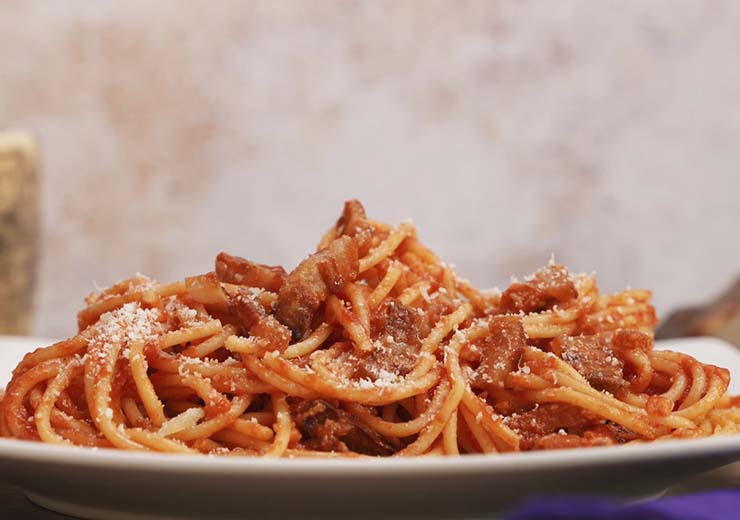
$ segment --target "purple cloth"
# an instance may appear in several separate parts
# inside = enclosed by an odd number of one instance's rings
[[[535,499],[528,501],[505,516],[505,520],[636,520],[640,519],[671,520],[711,520],[740,518],[740,488],[736,488],[687,495],[675,496],[634,504],[624,505],[604,499],[581,497],[558,497]]]

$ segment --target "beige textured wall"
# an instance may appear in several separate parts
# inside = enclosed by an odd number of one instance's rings
[[[740,104],[740,3],[734,1],[374,2],[182,2],[178,1],[78,2],[4,0],[0,20],[0,125],[35,130],[43,141],[43,242],[36,333],[61,336],[74,330],[74,313],[94,282],[105,285],[140,270],[166,281],[210,269],[214,254],[222,248],[261,261],[294,265],[334,220],[345,197],[361,197],[372,216],[393,221],[412,216],[426,242],[478,284],[499,285],[544,263],[552,252],[577,270],[596,270],[605,290],[628,285],[653,287],[659,310],[711,296],[740,272]]]

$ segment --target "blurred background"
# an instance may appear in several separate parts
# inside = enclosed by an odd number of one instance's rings
[[[372,217],[393,222],[412,216],[424,241],[465,276],[481,286],[505,285],[511,275],[526,275],[554,255],[576,271],[595,271],[604,291],[628,286],[653,288],[658,313],[713,298],[729,286],[740,272],[740,110],[737,103],[740,90],[740,3],[733,0],[571,1],[419,1],[113,2],[3,0],[0,21],[0,127],[34,132],[40,143],[40,227],[38,275],[32,333],[64,337],[75,331],[75,314],[89,291],[140,271],[166,282],[209,270],[219,250],[290,268],[312,251],[325,229],[334,223],[346,198],[360,198]]]

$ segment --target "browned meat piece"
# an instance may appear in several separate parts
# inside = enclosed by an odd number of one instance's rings
[[[278,292],[284,281],[287,275],[284,269],[279,266],[269,266],[255,263],[240,257],[221,252],[216,259],[216,273],[218,278],[221,282],[262,288],[272,292]]]
[[[615,444],[615,441],[609,437],[588,431],[582,436],[570,434],[558,434],[560,433],[551,434],[535,439],[528,448],[534,450],[563,449],[567,449],[585,447],[606,446]]]
[[[577,298],[577,290],[566,269],[563,265],[556,264],[546,266],[535,272],[531,279],[523,283],[515,283],[505,290],[501,299],[501,306],[505,312],[538,312],[551,308],[555,305],[567,304]]]
[[[210,272],[205,274],[185,278],[185,283],[186,289],[190,298],[197,302],[205,304],[220,304],[224,302],[225,297],[218,279],[214,272]]]
[[[364,234],[370,234],[372,230],[370,223],[368,222],[364,208],[358,200],[353,199],[345,202],[343,213],[337,222],[336,226],[337,232],[341,235],[346,235],[352,237]]]
[[[313,254],[299,264],[287,277],[278,294],[276,313],[278,320],[292,330],[294,339],[300,339],[310,327],[313,317],[329,294],[337,293],[347,283],[357,279],[359,267],[357,245],[351,237],[343,236],[333,241],[324,249]]]
[[[291,339],[291,335],[290,330],[279,322],[272,316],[265,316],[249,328],[249,332],[250,336],[257,337],[265,341],[265,351],[277,351],[281,352],[287,348]]]
[[[263,306],[253,295],[248,288],[231,288],[225,289],[226,298],[229,311],[236,319],[245,333],[262,318],[267,314]]]
[[[489,334],[477,345],[481,353],[481,361],[476,373],[473,383],[475,387],[487,389],[503,388],[506,375],[511,372],[516,371],[522,354],[527,345],[526,336],[520,318],[515,316],[494,316],[489,323]]]
[[[600,433],[611,438],[617,443],[625,443],[639,438],[640,436],[634,432],[616,423],[608,421],[603,424],[595,425],[597,426],[591,428],[592,431]]]
[[[426,304],[423,314],[419,316],[418,324],[419,330],[419,338],[425,338],[432,330],[442,318],[444,316],[454,311],[460,304],[455,302],[447,295],[442,295],[434,298]]]
[[[415,309],[409,307],[394,299],[388,299],[381,304],[373,314],[371,321],[371,337],[376,338],[384,339],[388,336],[392,336],[395,343],[403,344],[415,347],[419,345],[421,340],[420,337],[418,324],[420,316]]]
[[[350,414],[333,406],[324,400],[300,401],[294,408],[295,422],[302,436],[301,443],[307,448],[313,450],[343,452],[351,451],[362,454],[378,456],[385,456],[393,454],[395,450],[383,437],[353,418]]]
[[[369,378],[373,381],[395,376],[402,377],[409,373],[417,363],[419,347],[421,342],[418,325],[420,317],[414,309],[410,308],[395,300],[387,300],[374,312],[371,321],[371,337],[375,340],[376,348],[366,356],[359,360],[358,369],[353,376],[359,378]]]
[[[653,347],[653,341],[651,337],[646,334],[639,331],[631,330],[619,330],[614,333],[612,345],[615,352],[622,352],[630,350],[641,350],[646,353],[652,351]]]
[[[224,291],[226,295],[228,310],[236,325],[241,327],[240,333],[258,337],[265,341],[265,350],[275,350],[282,351],[288,346],[291,336],[290,330],[268,313],[262,303],[258,300],[254,290],[246,287],[227,287]]]
[[[627,385],[623,375],[624,363],[615,353],[612,347],[612,337],[609,333],[590,336],[561,336],[554,339],[551,344],[551,351],[576,369],[579,373],[585,377],[594,388],[617,394]]]
[[[511,428],[518,432],[522,437],[521,449],[531,449],[541,439],[552,434],[558,434],[562,435],[567,432],[580,433],[587,426],[593,422],[594,418],[590,416],[580,408],[570,405],[554,403],[540,405],[529,411],[513,414],[505,418],[505,423]]]
[[[567,432],[563,429],[556,433],[551,433],[535,439],[531,445],[531,449],[556,449],[601,446],[626,443],[638,439],[639,435],[611,421],[603,423],[576,425],[571,426]]]

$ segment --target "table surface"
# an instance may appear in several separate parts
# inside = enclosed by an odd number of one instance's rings
[[[49,520],[70,519],[71,517],[46,510],[35,505],[28,501],[21,490],[7,482],[0,480],[0,518],[19,518],[35,520]],[[735,469],[731,472],[721,468],[688,480],[667,490],[666,495],[679,495],[717,489],[725,489],[729,488],[740,489],[740,471]]]

